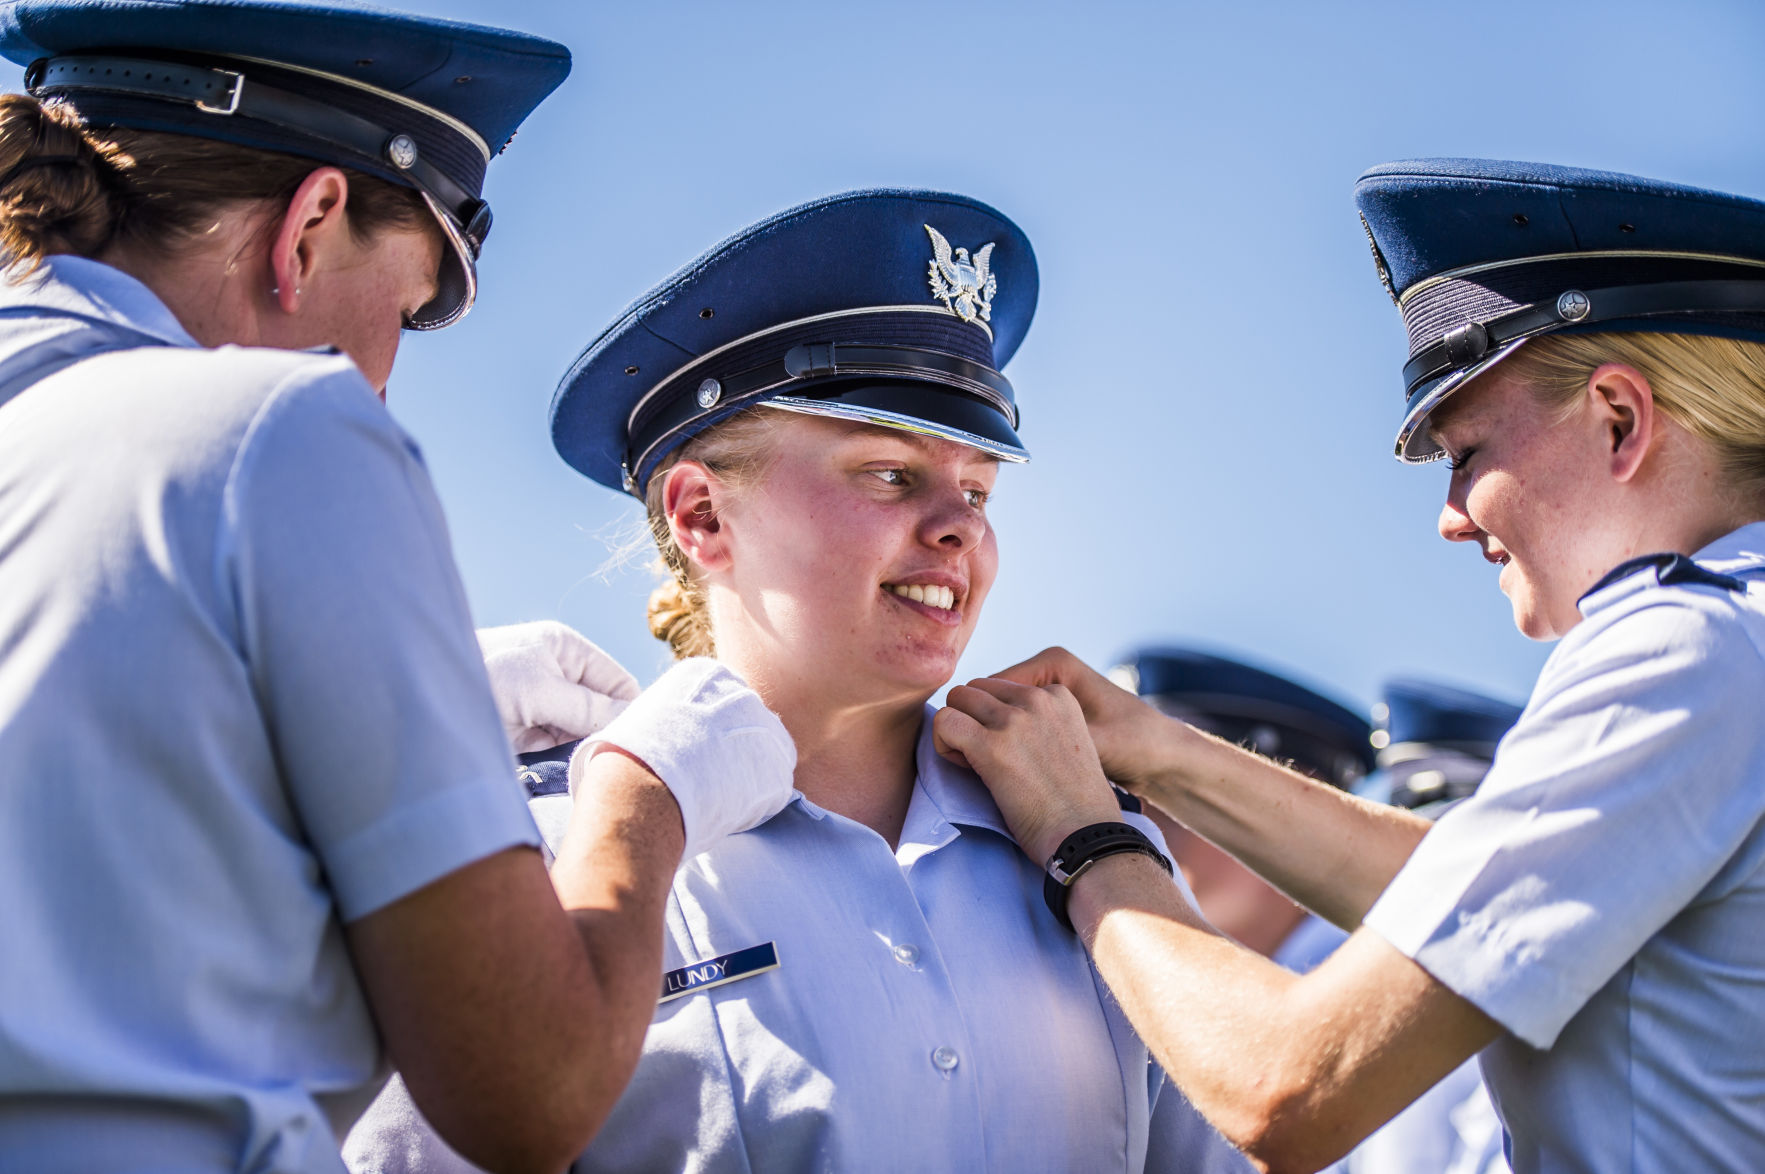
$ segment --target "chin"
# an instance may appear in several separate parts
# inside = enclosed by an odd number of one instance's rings
[[[1573,621],[1566,624],[1552,618],[1548,610],[1536,600],[1522,593],[1512,599],[1514,621],[1521,634],[1534,641],[1551,641],[1561,638],[1573,625]],[[1574,619],[1579,620],[1579,612]]]
[[[935,651],[904,648],[877,665],[878,676],[904,689],[923,694],[926,699],[948,683],[953,678],[960,656],[960,650],[939,649]]]

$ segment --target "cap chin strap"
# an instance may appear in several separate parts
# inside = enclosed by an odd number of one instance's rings
[[[1477,363],[1510,342],[1558,329],[1633,318],[1680,314],[1731,312],[1765,312],[1765,280],[1710,280],[1669,282],[1614,287],[1587,291],[1567,290],[1552,301],[1533,303],[1483,323],[1469,322],[1445,333],[1441,340],[1418,353],[1404,367],[1406,393],[1412,393],[1420,384]]]
[[[732,408],[780,387],[801,383],[806,389],[823,379],[861,377],[910,379],[952,387],[980,399],[1015,427],[1018,419],[1009,381],[996,371],[958,356],[918,347],[860,344],[818,343],[792,347],[780,359],[700,385],[694,363],[672,375],[667,383],[678,385],[674,393],[658,397],[656,410],[633,422],[625,469],[641,475],[652,453],[684,427],[712,411],[728,415]],[[691,390],[713,383],[716,392],[707,403],[695,398]]]

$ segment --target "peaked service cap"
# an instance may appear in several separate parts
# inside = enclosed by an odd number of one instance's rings
[[[759,221],[712,248],[635,302],[592,341],[562,379],[550,409],[553,443],[564,460],[587,478],[641,496],[660,461],[692,436],[753,405],[875,424],[953,440],[1012,462],[1029,459],[1016,432],[1020,418],[1013,389],[1000,371],[1022,343],[1039,295],[1036,261],[1028,239],[1014,223],[989,206],[963,196],[929,191],[874,189],[829,196]]]
[[[307,4],[272,0],[12,0],[0,5],[0,55],[26,66],[25,87],[36,97],[70,99],[88,124],[183,134],[288,154],[354,169],[417,191],[435,216],[448,243],[435,298],[412,315],[408,327],[433,330],[459,320],[476,297],[476,261],[492,219],[481,190],[488,161],[508,144],[522,120],[567,76],[572,62],[565,46],[528,34],[408,14],[354,3]]]
[[[1137,651],[1110,674],[1120,683],[1130,686],[1161,711],[1268,756],[1290,760],[1309,773],[1346,790],[1373,768],[1372,726],[1365,718],[1319,693],[1276,673],[1233,659],[1180,647],[1155,647]]]
[[[1379,769],[1390,777],[1390,802],[1408,808],[1438,813],[1445,805],[1468,796],[1476,789],[1494,758],[1499,741],[1522,715],[1521,706],[1448,685],[1416,678],[1394,678],[1385,684],[1382,703],[1375,711]]]
[[[1541,164],[1477,159],[1426,159],[1382,164],[1360,176],[1354,195],[1381,280],[1401,311],[1409,337],[1409,359],[1404,368],[1406,404],[1396,443],[1397,457],[1413,464],[1444,455],[1426,431],[1429,414],[1463,385],[1512,353],[1528,339],[1556,331],[1693,333],[1765,341],[1765,202],[1634,176]]]

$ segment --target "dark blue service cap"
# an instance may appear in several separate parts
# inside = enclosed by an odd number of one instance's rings
[[[1357,713],[1285,677],[1242,662],[1186,648],[1161,647],[1137,651],[1111,674],[1165,712],[1268,756],[1290,760],[1300,768],[1339,787],[1347,788],[1375,766],[1370,723]]]
[[[1447,806],[1473,793],[1487,772],[1499,742],[1520,717],[1523,707],[1453,686],[1416,678],[1395,678],[1387,682],[1375,718],[1379,728],[1375,733],[1380,771],[1389,777],[1391,803],[1435,815]]]
[[[1486,758],[1493,757],[1495,746],[1520,717],[1523,707],[1456,687],[1416,678],[1393,678],[1385,686],[1378,724],[1386,736],[1379,740],[1389,747],[1411,744],[1446,746],[1480,753]]]
[[[1021,344],[1033,316],[1038,294],[1037,266],[1029,241],[1016,225],[991,207],[963,196],[929,191],[878,189],[838,194],[771,216],[717,245],[634,303],[592,341],[564,377],[552,401],[553,444],[571,467],[602,484],[640,496],[661,459],[692,436],[747,407],[759,405],[880,425],[948,439],[1011,461],[1025,461],[1014,391],[1000,371]]]
[[[0,53],[26,67],[26,88],[38,97],[72,100],[87,124],[187,134],[345,166],[416,190],[432,210],[449,245],[438,280],[439,294],[406,323],[412,329],[437,329],[463,317],[476,297],[475,263],[492,220],[481,189],[488,161],[506,146],[522,120],[568,75],[570,52],[558,43],[522,33],[400,13],[360,4],[308,4],[269,0],[14,0],[0,5]]]
[[[1765,341],[1765,202],[1628,175],[1530,163],[1473,159],[1435,159],[1386,163],[1364,173],[1354,194],[1381,279],[1400,309],[1409,337],[1409,358],[1404,370],[1406,405],[1395,448],[1400,459],[1414,464],[1444,455],[1427,431],[1427,416],[1452,393],[1534,337],[1557,331],[1593,332],[1638,331],[1706,334]]]

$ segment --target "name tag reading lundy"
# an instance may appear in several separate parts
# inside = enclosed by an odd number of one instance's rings
[[[696,963],[668,972],[664,975],[660,1003],[779,968],[780,964],[775,943],[769,942]]]

